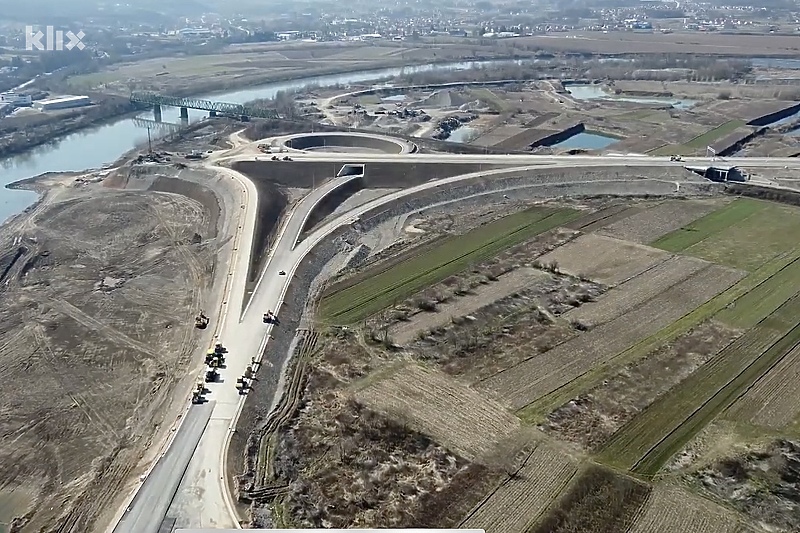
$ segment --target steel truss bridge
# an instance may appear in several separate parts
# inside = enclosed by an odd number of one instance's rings
[[[183,98],[163,95],[153,92],[132,92],[130,99],[131,103],[142,104],[152,106],[165,106],[181,108],[187,108],[202,110],[228,116],[243,116],[259,118],[274,119],[280,118],[277,111],[273,109],[238,104],[191,98]]]

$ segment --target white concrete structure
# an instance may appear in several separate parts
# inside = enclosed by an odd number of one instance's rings
[[[87,96],[66,96],[57,98],[38,101],[33,103],[33,107],[40,110],[45,111],[64,109],[87,106],[91,104],[91,99]]]

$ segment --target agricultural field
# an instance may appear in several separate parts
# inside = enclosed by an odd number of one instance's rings
[[[568,533],[576,531],[590,531],[594,533],[613,533],[626,530],[632,524],[639,509],[645,502],[650,492],[650,488],[647,484],[591,463],[579,476],[575,478],[561,498],[547,513],[543,520],[533,529],[531,533]]]
[[[607,365],[619,354],[650,335],[667,326],[729,287],[742,277],[743,273],[714,265],[710,265],[684,281],[670,288],[654,299],[612,321],[597,327],[537,357],[533,357],[482,382],[480,388],[494,393],[504,402],[516,409],[520,409],[577,379],[601,365]]]
[[[796,321],[800,308],[800,298],[793,298],[754,328],[745,333],[711,360],[666,394],[617,432],[602,452],[601,457],[610,463],[645,476],[654,476],[671,456],[682,448],[709,422],[717,416],[783,357],[800,339],[800,324]]]
[[[759,523],[783,532],[800,517],[800,505],[793,500],[800,454],[800,409],[796,396],[800,366],[800,247],[789,236],[800,222],[800,209],[763,201],[728,197],[686,201],[653,199],[539,205],[483,224],[462,234],[438,235],[429,214],[409,222],[430,236],[425,246],[337,280],[320,303],[321,324],[340,324],[313,357],[304,411],[284,434],[284,446],[301,466],[296,474],[285,464],[287,484],[305,487],[282,502],[293,516],[301,508],[302,525],[321,524],[312,510],[328,501],[327,522],[350,527],[371,525],[381,512],[392,526],[471,527],[499,533],[699,531],[713,533],[747,533]],[[352,465],[374,465],[385,476],[360,481]],[[346,449],[332,454],[334,427],[345,433]],[[344,474],[334,484],[346,497],[339,498],[323,488],[340,468]],[[410,512],[404,519],[391,509],[407,494]],[[380,440],[373,427],[390,427],[391,441]],[[374,502],[376,515],[360,510],[356,501]],[[734,428],[720,437],[711,430],[723,426]],[[424,473],[424,461],[433,461],[435,472]],[[779,235],[769,236],[766,226],[777,228]],[[363,455],[374,446],[375,458]]]
[[[646,303],[671,287],[683,281],[707,266],[707,262],[697,259],[684,256],[675,256],[664,261],[617,286],[612,288],[594,302],[588,302],[582,306],[569,311],[565,314],[566,318],[588,325],[600,325],[610,321]]]
[[[550,413],[540,427],[564,440],[578,443],[587,450],[597,451],[625,424],[649,406],[652,402],[688,377],[736,338],[737,333],[713,321],[708,321],[640,360],[624,366],[619,372]]]
[[[668,531],[682,531],[695,533],[737,533],[741,531],[738,516],[734,513],[705,499],[695,496],[688,492],[675,487],[665,486],[659,486],[653,490],[645,505],[643,511],[629,531],[631,533],[660,533]]]
[[[542,257],[541,262],[546,265],[556,265],[559,271],[580,278],[587,278],[605,285],[617,285],[666,260],[670,255],[657,249],[638,245],[628,242],[595,234],[586,234]]]
[[[662,202],[639,213],[629,216],[602,229],[600,233],[623,240],[644,244],[649,244],[666,234],[673,232],[720,208],[725,200],[715,199],[711,200],[690,200],[686,201],[670,200]],[[679,251],[665,249],[669,251]]]
[[[550,504],[570,481],[576,473],[576,462],[568,455],[545,444],[533,444],[533,449],[525,454],[521,464],[477,506],[471,510],[458,527],[464,529],[483,529],[488,533],[526,533]]]
[[[430,435],[436,440],[470,460],[490,454],[497,444],[511,435],[520,427],[519,419],[498,404],[484,397],[469,387],[458,383],[439,371],[412,364],[399,368],[390,376],[375,382],[356,392],[355,397],[358,401],[379,412],[385,412],[395,419],[403,420],[410,426],[425,434]]]
[[[465,234],[450,238],[421,256],[414,256],[388,270],[323,299],[320,305],[321,315],[330,323],[348,324],[361,320],[418,291],[463,270],[471,264],[491,257],[505,249],[577,218],[580,213],[571,209],[532,208],[480,227]]]

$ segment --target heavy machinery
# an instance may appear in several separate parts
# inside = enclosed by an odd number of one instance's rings
[[[205,381],[210,383],[215,382],[216,382],[219,375],[215,367],[209,367],[206,372],[205,377]]]
[[[204,382],[198,382],[196,387],[192,394],[192,404],[199,404],[203,402],[203,394],[205,391]]]
[[[204,329],[208,326],[209,322],[209,318],[205,315],[203,311],[201,311],[199,315],[195,318],[195,327],[199,329]]]

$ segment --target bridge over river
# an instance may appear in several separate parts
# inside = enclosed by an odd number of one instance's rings
[[[261,118],[274,119],[279,118],[277,111],[269,108],[201,99],[169,96],[153,92],[133,92],[129,98],[132,103],[153,107],[156,122],[161,122],[161,106],[181,108],[181,119],[188,119],[188,108],[208,111],[212,117],[218,115],[237,117],[244,119],[249,118]]]

